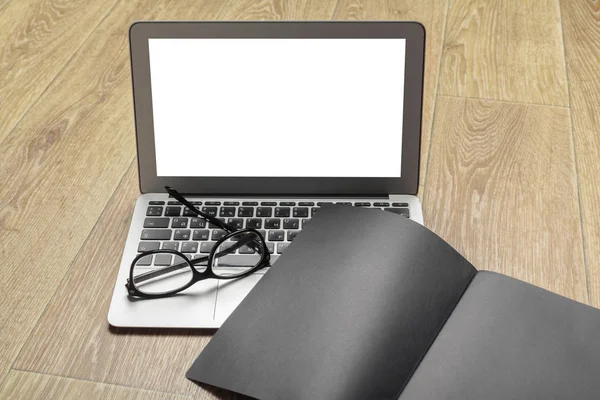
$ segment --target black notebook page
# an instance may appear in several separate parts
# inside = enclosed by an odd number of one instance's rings
[[[324,206],[276,263],[225,322],[196,360],[186,376],[190,379],[262,399],[395,399],[418,365],[476,273],[475,269],[446,243],[424,227],[405,218],[388,212],[344,206]]]
[[[600,398],[600,311],[529,284],[493,272],[479,271],[451,316],[401,395],[399,400],[440,399],[450,400],[559,399],[595,400]]]

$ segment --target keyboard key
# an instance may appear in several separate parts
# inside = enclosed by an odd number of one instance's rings
[[[258,207],[257,210],[256,216],[259,217],[271,217],[272,215],[272,208],[268,207]]]
[[[372,204],[374,205],[372,206],[377,207],[389,207],[390,204],[387,202],[376,202]]]
[[[214,242],[202,242],[200,245],[200,253],[209,253],[214,245],[216,243]]]
[[[170,240],[171,238],[172,231],[169,229],[143,229],[141,235],[141,240]]]
[[[313,207],[311,210],[311,216],[314,216],[319,209],[318,207]]]
[[[181,212],[181,207],[175,206],[167,206],[165,212],[165,216],[180,216]]]
[[[297,236],[300,231],[289,231],[287,234],[287,240],[289,241],[293,241],[293,239]]]
[[[255,250],[248,246],[244,245],[245,246],[240,247],[238,251],[240,255],[241,254],[254,254],[255,252]]]
[[[190,230],[184,229],[186,230],[175,230],[174,233],[173,240],[189,240],[191,235],[191,234]]]
[[[409,205],[408,203],[400,202],[401,203],[396,202],[391,204],[393,205],[391,206],[396,207],[408,207]]]
[[[301,206],[307,206],[311,207],[314,206],[314,202],[299,202],[298,205]]]
[[[235,242],[224,242],[226,243],[222,243],[219,247],[219,252],[226,250],[230,248],[236,244]],[[237,252],[237,248],[236,250],[232,250],[227,252],[226,254],[234,254]]]
[[[242,229],[244,224],[244,222],[243,218],[230,218],[227,220],[227,224],[237,229]]]
[[[190,228],[205,228],[206,226],[206,220],[203,218],[192,218],[190,224]]]
[[[144,241],[139,243],[137,252],[142,252],[159,249],[160,243],[158,242],[144,242]]]
[[[168,228],[169,224],[169,218],[145,218],[143,227],[146,228]]]
[[[149,201],[149,205],[163,205],[166,203],[163,201]]]
[[[266,244],[269,252],[271,254],[273,254],[275,250],[275,244],[271,242],[267,242]]]
[[[219,201],[207,201],[206,200],[205,205],[210,206],[214,206],[221,205],[221,202]]]
[[[337,205],[352,205],[352,203],[350,202],[336,202]]]
[[[242,205],[245,206],[258,206],[259,203],[258,202],[250,201],[249,201],[242,202]]]
[[[218,226],[215,224],[211,222],[210,224],[209,222],[209,228],[216,229],[220,229],[220,226]],[[222,221],[220,222],[226,223],[226,220],[223,218],[217,218],[217,220]]]
[[[162,253],[164,254],[158,254],[155,256],[154,265],[157,266],[167,266],[171,265],[172,255],[170,254],[166,254]]]
[[[410,217],[409,209],[407,208],[386,208],[385,211],[387,211],[398,214],[404,216],[408,218]]]
[[[182,243],[181,252],[184,253],[196,253],[198,250],[198,243],[196,242],[184,242]]]
[[[276,206],[277,204],[276,202],[272,202],[265,201],[261,202],[261,205],[264,206]]]
[[[225,200],[224,205],[229,206],[238,206],[240,203],[237,201],[226,201]]]
[[[371,205],[371,203],[369,202],[356,202],[355,201],[354,206],[365,207],[370,207]]]
[[[282,254],[285,249],[289,246],[289,243],[278,243],[277,246],[277,252],[278,254]]]
[[[182,204],[178,201],[168,201],[168,205],[180,205]]]
[[[219,215],[221,217],[234,217],[235,215],[235,207],[221,207]]]
[[[203,204],[202,201],[192,201],[191,204],[195,206],[201,205]]]
[[[266,235],[266,231],[264,230],[258,230],[258,232],[262,235],[263,239],[267,240],[266,239],[267,237]]]
[[[173,218],[172,220],[171,227],[174,228],[187,228],[188,222],[188,218]]]
[[[212,231],[211,240],[216,241],[222,238],[227,235],[227,232],[223,230],[214,230]]]
[[[334,204],[331,202],[319,202],[318,201],[317,206],[321,206],[329,204]]]
[[[146,216],[160,216],[162,215],[163,207],[152,206],[147,208]]]
[[[209,240],[209,230],[194,230],[192,239],[196,241],[204,241]]]
[[[299,219],[292,219],[286,218],[284,219],[283,220],[283,228],[286,229],[299,229],[299,225],[300,225]]]
[[[283,230],[270,230],[268,234],[268,240],[271,241],[282,241],[285,239],[285,235]]]
[[[310,222],[311,219],[309,218],[305,219],[303,219],[302,222],[302,228],[304,228],[308,222]]]
[[[185,207],[183,211],[183,216],[187,216],[196,217],[198,214],[194,211],[186,207]]]
[[[137,266],[150,266],[152,262],[153,255],[147,255],[145,256],[140,258],[136,263]]]
[[[306,207],[301,207],[299,208],[297,207],[293,209],[293,217],[297,218],[302,217],[308,217],[309,213],[309,209]]]
[[[294,206],[297,204],[294,202],[280,202],[280,206]]]
[[[239,207],[238,212],[238,217],[253,217],[254,213],[254,208],[252,207]]]
[[[202,207],[201,211],[210,216],[214,216],[215,217],[217,216],[218,208],[219,207],[208,207],[204,206],[206,207]],[[204,204],[208,204],[208,202],[207,202]]]
[[[267,218],[265,221],[265,229],[278,229],[281,227],[281,223],[280,219],[276,218]]]
[[[246,221],[246,228],[259,229],[263,228],[262,227],[262,219],[258,218],[251,218]]]
[[[179,250],[179,243],[177,242],[163,242],[162,247],[162,249],[175,250]]]
[[[275,217],[289,217],[290,215],[290,208],[284,207],[276,207],[275,210]]]

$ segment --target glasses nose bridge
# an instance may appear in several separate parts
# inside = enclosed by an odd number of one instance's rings
[[[209,267],[213,273],[220,278],[224,278],[219,273],[219,268],[239,268],[240,271],[254,270],[259,269],[268,264],[270,260],[270,255],[263,237],[255,229],[243,229],[232,233],[219,240],[212,248],[209,260]]]

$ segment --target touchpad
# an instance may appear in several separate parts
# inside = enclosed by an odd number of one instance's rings
[[[170,327],[214,327],[213,318],[214,306],[216,301],[217,283],[215,279],[206,279],[171,297],[155,299],[140,299],[127,297],[125,286],[117,289],[121,292],[121,307],[112,314],[112,323],[118,326]]]
[[[246,277],[235,280],[219,280],[218,285],[215,314],[215,321],[222,323],[247,295],[262,277],[266,271],[260,271]]]

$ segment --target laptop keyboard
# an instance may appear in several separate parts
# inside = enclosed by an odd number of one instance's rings
[[[266,201],[192,201],[192,204],[205,213],[215,217],[237,228],[252,228],[258,230],[264,237],[271,254],[282,254],[302,229],[324,204],[340,204],[379,209],[410,217],[408,203],[373,202],[367,201],[354,202],[344,201],[328,203],[324,202]],[[188,255],[191,259],[207,255],[215,243],[227,233],[202,218],[197,217],[186,207],[176,201],[149,201],[137,252],[159,249],[177,250]]]

